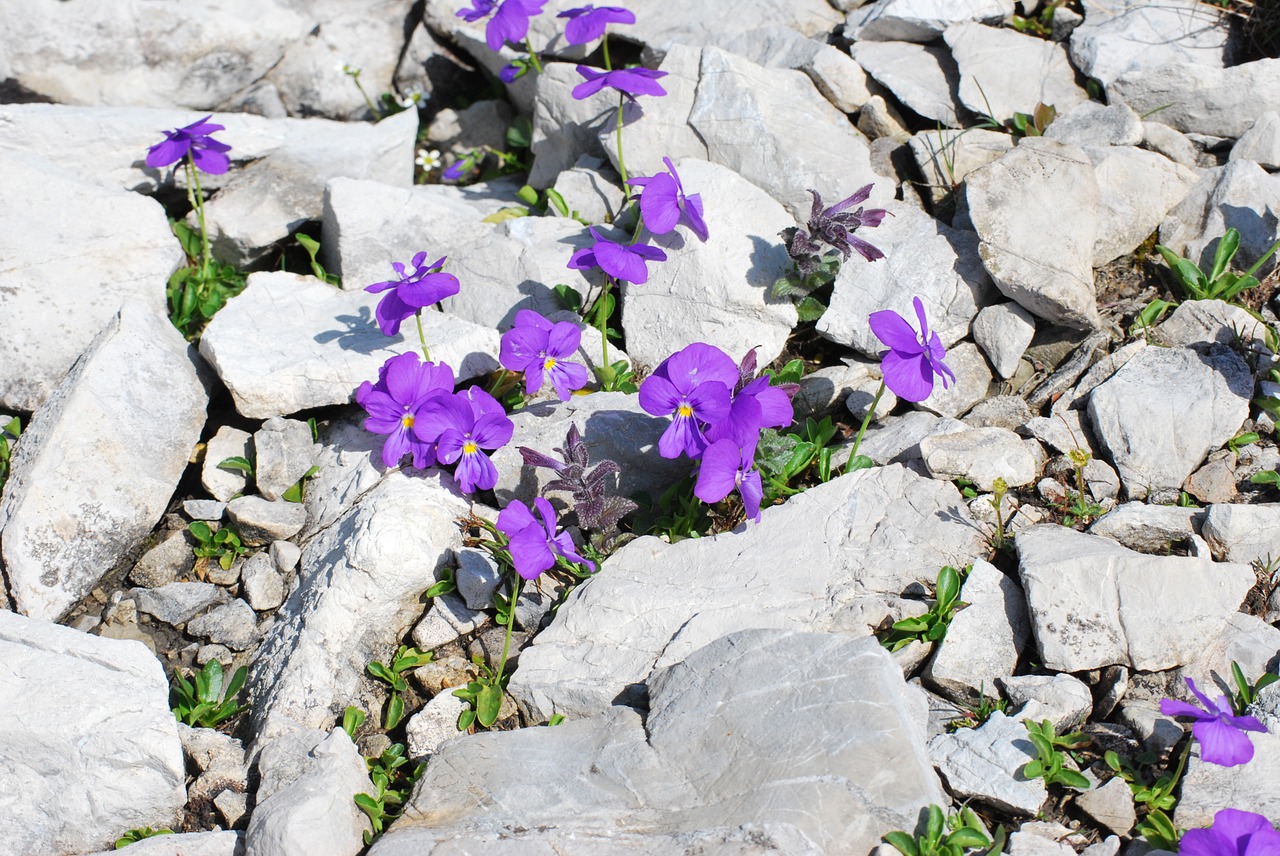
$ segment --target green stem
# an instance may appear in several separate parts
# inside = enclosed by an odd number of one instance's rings
[[[1262,265],[1270,257],[1280,248],[1280,241],[1276,241],[1259,259],[1246,271],[1245,276],[1252,276]]]
[[[859,448],[871,419],[874,417],[875,411],[886,387],[885,381],[883,379],[866,414],[862,422],[854,443],[849,459],[850,463],[857,456]]]
[[[194,164],[190,151],[187,154],[188,192],[194,209],[197,215],[201,239],[202,252],[201,265],[202,273],[207,274],[210,261],[210,249],[206,225],[203,194],[198,175],[198,170]]]
[[[602,42],[603,58],[606,71],[612,71],[613,69],[611,61],[607,33],[602,36]]]
[[[535,72],[540,75],[543,71],[543,68],[539,60],[536,52],[532,49],[530,41],[526,37],[525,48],[528,53]]]
[[[512,595],[508,605],[508,609],[504,645],[499,667],[496,673],[496,680],[500,689],[508,657],[513,625],[514,625],[516,604],[520,595],[523,579],[513,572],[514,578]]]
[[[425,362],[429,362],[430,358],[427,343],[426,345],[425,337],[421,320],[421,308],[415,314],[415,318],[423,356]]]
[[[626,99],[626,95],[620,94],[617,112],[616,131],[616,145],[619,171],[623,185],[625,186],[628,179],[628,175],[623,154],[622,140],[623,122],[623,110]]]
[[[372,115],[374,122],[378,122],[382,118],[379,110],[377,109],[360,82],[358,75],[350,75],[362,96]]]
[[[602,359],[601,370],[607,370],[609,366],[607,324],[608,320],[607,309],[607,300],[612,280],[610,276],[605,275],[603,288],[597,303],[597,321],[602,339]]]

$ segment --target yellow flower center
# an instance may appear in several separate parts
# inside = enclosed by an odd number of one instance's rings
[[[407,429],[412,428],[415,420],[413,414],[406,414],[402,419],[402,426]]]
[[[464,443],[463,450],[464,454],[471,455],[476,453],[478,448],[473,441],[468,441]]]
[[[544,363],[544,370],[549,370],[555,367],[557,362],[555,357],[547,357]]]
[[[692,408],[686,403],[681,403],[678,408],[677,414],[681,417],[691,417],[693,414]]]

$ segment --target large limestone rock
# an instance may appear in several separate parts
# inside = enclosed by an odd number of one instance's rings
[[[927,42],[940,38],[949,26],[973,21],[998,26],[1013,16],[1015,7],[1012,0],[897,0],[883,0],[849,12],[844,35],[851,40]]]
[[[1157,153],[1127,146],[1087,147],[1086,153],[1092,163],[1099,190],[1099,222],[1093,250],[1093,265],[1100,267],[1135,250],[1160,224],[1172,208],[1179,204],[1198,180],[1197,173]]]
[[[55,620],[93,588],[124,554],[148,534],[165,511],[203,428],[209,398],[197,374],[197,357],[166,317],[151,306],[130,302],[105,327],[27,427],[13,458],[11,474],[0,501],[0,547],[10,591],[17,610],[33,617]]]
[[[156,657],[138,642],[104,639],[0,609],[0,697],[6,700],[4,717],[0,721],[0,775],[7,785],[0,792],[0,854],[81,853],[107,849],[130,828],[177,826],[186,800],[184,759],[175,720],[168,706],[168,682]],[[68,704],[67,691],[74,691],[75,701]]]
[[[959,97],[964,106],[977,115],[991,115],[998,121],[1008,121],[1017,112],[1031,114],[1039,103],[1054,105],[1060,113],[1088,100],[1087,93],[1076,84],[1074,71],[1064,48],[1057,43],[1017,32],[1013,29],[992,27],[977,23],[963,23],[947,28],[944,38],[960,71]]]
[[[1230,21],[1218,11],[1195,0],[1170,0],[1154,3],[1141,0],[1097,0],[1084,5],[1085,19],[1070,35],[1070,52],[1076,66],[1085,76],[1099,80],[1107,87],[1126,72],[1149,69],[1172,63],[1222,69],[1230,55]]]
[[[958,96],[959,71],[949,51],[944,48],[901,42],[861,41],[851,45],[851,55],[866,71],[906,106],[923,117],[950,127],[958,127],[960,104]]]
[[[1239,270],[1249,269],[1271,247],[1277,237],[1277,224],[1273,206],[1280,189],[1280,177],[1271,175],[1255,162],[1236,159],[1223,167],[1204,170],[1200,178],[1160,226],[1161,243],[1206,269],[1210,268],[1219,241],[1229,227],[1240,232],[1240,244],[1232,263]],[[1258,269],[1257,276],[1265,277],[1277,264],[1273,255]]]
[[[590,856],[600,854],[702,852],[733,853],[782,852],[798,856],[868,852],[889,829],[912,827],[920,807],[943,798],[924,750],[920,699],[902,681],[900,669],[874,640],[837,634],[755,629],[732,634],[699,648],[651,678],[648,716],[615,706],[587,719],[571,720],[558,727],[484,734],[445,743],[429,765],[403,817],[371,851],[371,856],[400,856],[490,847],[500,839],[515,851]]]
[[[1239,139],[1259,117],[1280,107],[1280,59],[1263,59],[1226,68],[1180,62],[1172,62],[1152,68],[1130,71],[1117,78],[1108,88],[1108,99],[1125,103],[1141,114],[1153,113],[1152,120],[1172,127],[1179,131]]]

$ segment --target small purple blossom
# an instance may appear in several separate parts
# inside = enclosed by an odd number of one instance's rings
[[[672,421],[659,440],[659,452],[665,458],[677,458],[682,452],[692,458],[699,458],[708,443],[700,423],[714,424],[726,418],[731,411],[731,391],[738,380],[739,372],[733,360],[716,347],[702,343],[694,343],[665,359],[639,387],[639,403],[646,412],[656,416],[673,416]]]
[[[920,325],[919,334],[903,317],[893,310],[884,310],[872,313],[869,317],[869,325],[877,337],[890,349],[882,358],[881,367],[885,385],[900,398],[912,402],[924,401],[933,392],[934,376],[941,377],[944,388],[956,380],[955,373],[943,362],[945,351],[937,331],[929,332],[921,298],[915,297],[913,302]]]
[[[465,8],[457,12],[456,16],[462,18],[469,23],[473,23],[490,15],[493,11],[497,4],[497,0],[471,0],[472,4],[472,8]]]
[[[680,223],[684,223],[704,243],[710,235],[703,217],[703,206],[699,193],[686,196],[679,176],[670,158],[663,157],[668,172],[648,177],[629,178],[628,184],[643,188],[640,198],[640,207],[645,226],[653,234],[665,234],[670,232]]]
[[[750,446],[754,449],[762,428],[784,428],[791,425],[794,420],[794,411],[790,397],[784,389],[771,385],[769,376],[762,376],[751,381],[734,393],[728,415],[717,423],[708,427],[705,433],[710,443],[727,438],[731,439],[740,447]]]
[[[147,167],[160,168],[176,163],[189,154],[195,166],[208,174],[219,175],[227,172],[230,164],[226,152],[230,151],[230,146],[212,138],[211,134],[224,130],[224,126],[208,122],[211,114],[187,126],[171,131],[162,131],[167,139],[149,148],[145,161]]]
[[[577,65],[577,71],[586,80],[574,88],[571,93],[573,98],[580,100],[587,98],[606,87],[612,88],[632,99],[640,95],[664,96],[668,93],[656,82],[668,72],[639,68],[621,69],[610,71],[599,71],[586,65]]]
[[[526,72],[527,67],[522,64],[508,63],[500,70],[498,77],[501,81],[506,84],[512,83]],[[456,178],[451,180],[457,180]]]
[[[1163,699],[1160,704],[1161,713],[1167,716],[1182,716],[1193,718],[1192,734],[1201,745],[1200,757],[1203,761],[1227,767],[1233,767],[1249,762],[1254,754],[1254,747],[1244,732],[1249,731],[1266,733],[1266,728],[1253,716],[1235,716],[1229,698],[1221,695],[1215,703],[1197,689],[1193,680],[1187,677],[1186,682],[1190,691],[1203,706],[1203,710],[1189,703],[1172,699]]]
[[[457,277],[439,270],[447,257],[443,257],[428,265],[424,264],[427,254],[419,251],[411,260],[412,272],[407,272],[404,264],[397,262],[391,263],[398,279],[370,284],[365,290],[372,293],[388,292],[379,303],[375,311],[376,320],[383,334],[389,336],[398,335],[401,322],[425,307],[457,294],[461,288]]]
[[[556,533],[557,519],[553,508],[547,500],[540,497],[534,499],[534,505],[542,521],[537,520],[526,504],[517,500],[506,506],[498,516],[496,528],[508,536],[510,552],[517,572],[523,579],[533,580],[555,565],[557,554],[569,560],[588,566],[594,571],[596,565],[580,555],[568,533]]]
[[[592,247],[580,249],[573,253],[567,267],[576,270],[589,270],[597,267],[616,279],[638,284],[647,282],[649,275],[646,263],[652,261],[665,261],[667,257],[664,251],[659,248],[641,244],[624,245],[607,239],[591,226],[588,231],[596,239]]]
[[[1262,815],[1227,807],[1215,813],[1213,824],[1209,828],[1189,830],[1183,834],[1179,848],[1179,856],[1280,856],[1280,833],[1275,830],[1268,819]]]
[[[848,208],[869,198],[873,184],[867,184],[849,197],[824,209],[817,191],[810,190],[814,200],[808,225],[813,238],[819,238],[841,252],[843,258],[847,259],[852,251],[856,251],[868,261],[874,261],[884,257],[883,252],[852,233],[860,227],[877,228],[888,213],[885,209],[864,210],[861,206],[854,211],[845,213]]]
[[[572,392],[585,386],[588,378],[587,369],[580,364],[568,361],[578,349],[582,332],[571,322],[552,323],[534,311],[522,310],[515,315],[515,326],[501,337],[499,361],[504,368],[525,373],[526,393],[532,395],[544,386],[544,376],[549,377],[560,399],[567,400]]]
[[[568,43],[576,45],[588,43],[602,37],[609,23],[634,24],[636,20],[634,13],[624,8],[611,6],[594,7],[591,3],[582,7],[567,10],[560,13],[556,17],[570,19],[565,28],[565,38]]]
[[[496,12],[486,25],[486,42],[490,50],[499,51],[507,42],[518,44],[524,41],[528,33],[531,18],[540,15],[547,0],[503,0]]]
[[[510,441],[514,427],[498,402],[483,391],[474,388],[453,395],[432,397],[428,400],[413,425],[414,434],[424,442],[436,441],[438,460],[445,464],[457,463],[455,476],[463,493],[490,489],[496,484],[498,475],[495,466],[483,450],[496,450]]]
[[[356,400],[369,414],[364,427],[373,433],[387,435],[382,451],[382,461],[387,468],[395,467],[406,454],[412,454],[414,467],[422,469],[435,464],[435,440],[422,440],[414,432],[417,418],[425,404],[434,397],[451,393],[454,386],[454,371],[446,364],[420,363],[416,352],[407,352],[387,360],[381,368],[378,383],[363,382],[356,393]]]
[[[706,503],[719,502],[735,489],[739,491],[748,518],[754,522],[760,520],[760,510],[763,494],[761,475],[754,467],[755,441],[746,446],[740,446],[734,440],[725,438],[711,443],[703,453],[694,490],[695,496]]]

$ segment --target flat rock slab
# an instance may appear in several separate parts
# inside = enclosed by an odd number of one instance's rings
[[[1254,757],[1246,764],[1229,768],[1201,761],[1199,744],[1193,744],[1187,770],[1182,782],[1182,793],[1173,818],[1180,827],[1192,828],[1211,825],[1214,815],[1224,807],[1261,814],[1269,819],[1280,814],[1280,793],[1274,785],[1280,777],[1280,735],[1269,733],[1249,733],[1248,738],[1255,748]],[[1217,697],[1218,691],[1206,691],[1212,697]]]
[[[229,830],[218,831],[187,833],[157,836],[136,842],[128,846],[135,848],[131,856],[243,856],[243,833]],[[90,856],[113,856],[117,852],[112,845],[108,850],[101,851]]]
[[[1253,390],[1253,378],[1243,359],[1222,345],[1202,349],[1178,348],[1146,348],[1139,352],[1089,396],[1088,412],[1101,446],[1114,463],[1129,499],[1141,499],[1152,493],[1176,492],[1210,452],[1220,447],[1237,434],[1247,414]],[[1176,425],[1177,431],[1152,430],[1152,425]]]
[[[1020,774],[1020,770],[1036,757],[1036,751],[1023,724],[997,711],[978,729],[959,729],[953,734],[938,735],[929,743],[930,756],[946,781],[949,791],[959,799],[971,799],[1014,814],[1035,815],[1047,797],[1047,789],[1041,779],[1028,779]]]
[[[0,407],[32,412],[44,403],[84,350],[127,300],[137,300],[162,313],[167,278],[185,259],[158,203],[140,196],[86,182],[51,163],[26,154],[7,151],[0,142],[0,317]]]
[[[571,720],[558,727],[485,734],[446,742],[434,757],[403,817],[370,852],[372,856],[404,856],[506,846],[520,852],[592,855],[648,852],[786,853],[798,856],[868,852],[887,830],[912,827],[921,806],[941,800],[942,793],[923,747],[923,729],[913,714],[919,702],[902,681],[900,669],[874,640],[845,635],[754,629],[717,639],[652,677],[648,718],[626,707],[612,707],[591,718]]]
[[[1199,178],[1195,171],[1175,163],[1162,155],[1130,146],[1086,147],[1086,153],[1092,162],[1099,191],[1100,219],[1093,251],[1093,265],[1100,267],[1135,250],[1161,223],[1169,212],[1183,200]]]
[[[1230,20],[1217,10],[1193,0],[1163,0],[1155,3],[1144,0],[1098,0],[1084,6],[1085,19],[1070,35],[1070,53],[1075,64],[1085,76],[1101,81],[1111,95],[1110,85],[1123,74],[1170,64],[1195,65],[1221,69],[1230,56]]]
[[[7,786],[0,793],[0,852],[10,856],[24,854],[81,853],[110,848],[115,840],[131,828],[177,826],[186,800],[184,759],[175,719],[168,706],[169,687],[163,670],[153,654],[137,642],[104,639],[0,609],[0,697],[5,699],[5,715],[0,724],[0,774]],[[67,689],[74,688],[75,704],[67,704]]]
[[[1249,563],[1259,561],[1268,566],[1280,555],[1280,505],[1271,503],[1261,504],[1240,504],[1218,503],[1210,506],[1204,514],[1202,533],[1216,559],[1224,561]]]
[[[958,92],[960,77],[958,68],[949,51],[942,47],[921,45],[905,42],[861,41],[851,45],[851,55],[867,72],[906,106],[923,117],[950,127],[958,127],[961,107]],[[984,134],[988,132],[977,130],[968,133]]]
[[[1032,627],[1044,666],[1055,671],[1076,672],[1117,664],[1145,671],[1158,671],[1193,662],[1224,629],[1257,579],[1249,565],[1216,563],[1207,558],[1150,555],[1134,552],[1103,538],[1051,524],[1041,524],[1018,533],[1019,571],[1030,612]]]
[[[205,424],[208,396],[197,374],[197,357],[168,319],[151,306],[130,302],[105,327],[27,427],[14,455],[10,477],[0,500],[0,549],[16,610],[33,617],[55,620],[92,589],[123,555],[149,533],[165,511]]]
[[[382,295],[335,289],[312,277],[280,272],[253,273],[245,291],[227,303],[204,331],[200,350],[231,392],[239,413],[250,418],[264,419],[312,408],[349,402],[361,382],[377,380],[380,367],[392,356],[420,349],[413,319],[405,321],[398,336],[388,338],[379,330],[373,313]],[[432,361],[449,363],[459,382],[497,369],[498,332],[431,309],[422,313],[423,326]]]
[[[761,522],[733,532],[669,545],[654,537],[637,539],[613,555],[596,578],[576,589],[532,646],[524,650],[510,690],[530,718],[541,722],[557,712],[576,717],[595,713],[618,700],[640,701],[644,682],[654,669],[673,663],[700,646],[727,633],[753,626],[869,632],[852,617],[859,597],[899,593],[913,582],[934,579],[941,565],[966,560],[981,552],[982,536],[952,484],[925,479],[898,465],[851,473],[791,498],[785,505],[765,510]]]
[[[1088,101],[1088,94],[1075,83],[1075,74],[1066,51],[1060,44],[1005,28],[992,27],[977,23],[963,23],[947,28],[944,38],[960,71],[959,100],[976,115],[991,115],[999,121],[1008,121],[1017,112],[1031,114],[1039,103],[1054,105],[1059,112],[1065,112],[1076,104]]]
[[[1013,0],[883,0],[849,12],[845,30],[845,37],[854,41],[861,40],[927,42],[940,38],[949,26],[969,22],[976,22],[998,26],[1013,15],[1015,9]]]
[[[981,491],[991,491],[997,479],[1003,479],[1008,487],[1019,487],[1031,483],[1036,477],[1038,468],[1023,439],[1009,429],[998,427],[982,427],[953,433],[926,437],[920,441],[921,458],[927,471],[935,478],[950,480],[963,477],[969,480]]]
[[[1178,62],[1125,73],[1108,86],[1108,98],[1114,102],[1126,103],[1141,115],[1155,112],[1151,119],[1186,133],[1199,133],[1217,137],[1238,138],[1248,131],[1262,114],[1280,108],[1280,59],[1264,59],[1226,68]]]

